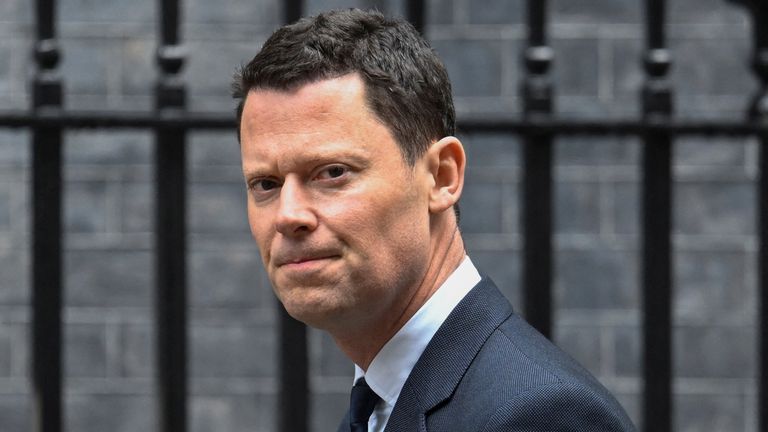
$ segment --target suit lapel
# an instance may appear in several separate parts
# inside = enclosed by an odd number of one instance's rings
[[[482,346],[491,334],[512,312],[510,304],[489,278],[483,278],[454,309],[430,342],[406,381],[386,427],[386,432],[413,431],[414,425],[418,425],[418,431],[426,431],[426,414],[432,409],[449,398]]]

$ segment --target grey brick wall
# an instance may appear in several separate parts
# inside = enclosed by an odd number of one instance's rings
[[[117,131],[68,131],[65,150],[66,420],[68,431],[147,431],[154,426],[152,295],[152,139],[150,133]],[[679,139],[674,154],[675,338],[674,343],[676,431],[756,431],[756,262],[755,215],[756,143],[749,139]],[[191,295],[191,423],[193,432],[274,430],[276,395],[275,302],[248,230],[237,146],[232,133],[194,132],[189,139],[189,276]],[[555,145],[556,341],[594,372],[619,397],[635,420],[639,419],[640,368],[638,212],[640,143],[635,139],[599,138],[560,138]],[[557,112],[582,117],[630,116],[639,113],[638,88],[644,78],[638,61],[642,48],[642,2],[626,0],[572,0],[551,2],[551,41],[555,51]],[[155,1],[112,1],[61,0],[59,13],[67,109],[150,109],[152,102]],[[525,39],[523,0],[429,0],[427,35],[450,69],[459,116],[519,112],[520,51]],[[29,431],[31,415],[28,380],[29,278],[29,133],[0,129],[0,431]],[[747,66],[750,36],[744,13],[723,0],[679,0],[670,3],[670,42],[675,61],[672,74],[679,117],[740,117],[755,83]],[[513,303],[520,306],[519,141],[514,135],[462,133],[469,161],[464,207],[462,226],[473,261],[496,280]],[[182,34],[191,54],[183,74],[193,110],[228,111],[234,108],[227,89],[234,67],[250,58],[281,19],[280,0],[187,0]],[[29,0],[0,1],[0,109],[27,108],[33,14]],[[352,368],[327,335],[310,331],[312,422],[315,431],[332,430],[346,406]],[[307,0],[310,13],[332,7],[371,6],[375,1]],[[385,12],[400,13],[404,0],[384,2]]]

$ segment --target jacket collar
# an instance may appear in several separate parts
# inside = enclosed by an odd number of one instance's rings
[[[426,413],[446,400],[450,398],[473,360],[487,339],[502,322],[512,314],[512,309],[509,303],[489,278],[484,277],[453,310],[430,342],[406,381],[384,431],[396,431],[413,430],[413,425],[418,424],[420,431],[426,431]]]

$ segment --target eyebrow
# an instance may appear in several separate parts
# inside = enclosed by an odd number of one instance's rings
[[[336,162],[343,163],[351,163],[361,168],[367,168],[370,164],[369,159],[361,155],[360,152],[352,150],[352,151],[337,152],[329,151],[309,151],[297,157],[294,165],[300,166],[324,163],[332,163]],[[268,176],[274,171],[265,165],[253,168],[243,172],[244,177],[247,179],[259,177]]]

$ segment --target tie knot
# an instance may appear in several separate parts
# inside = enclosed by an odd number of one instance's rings
[[[354,385],[351,392],[350,411],[350,424],[352,432],[367,432],[368,420],[374,410],[376,404],[381,398],[369,387],[364,378],[360,378]]]

